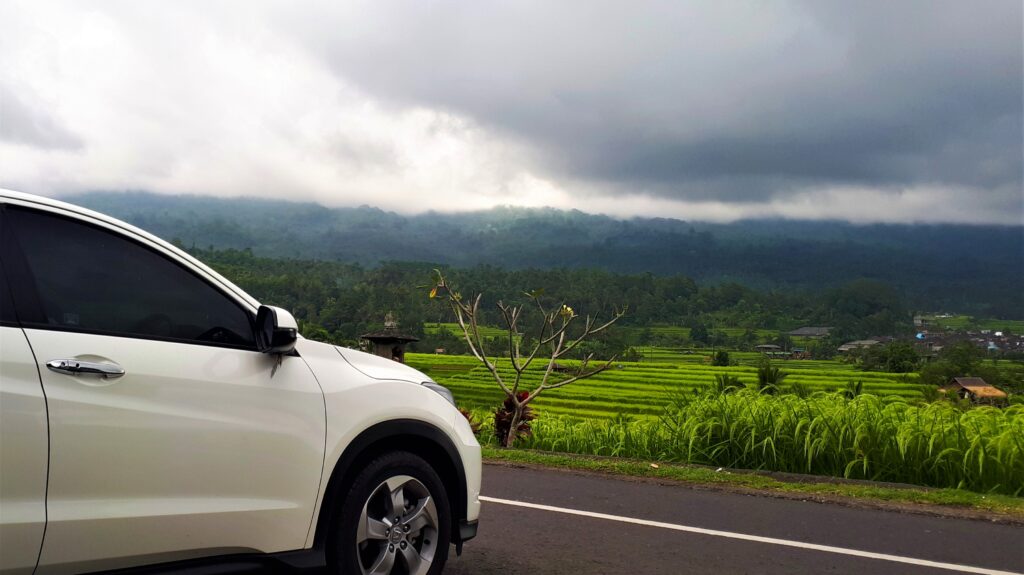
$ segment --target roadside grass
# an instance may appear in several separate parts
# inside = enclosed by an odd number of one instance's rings
[[[522,449],[507,449],[483,446],[484,461],[512,464],[520,464],[579,471],[595,472],[619,476],[650,478],[712,487],[757,490],[769,494],[815,498],[842,498],[869,503],[876,502],[905,505],[972,510],[995,515],[1017,522],[1024,522],[1024,498],[997,494],[987,494],[955,489],[938,489],[913,486],[893,486],[810,476],[802,480],[796,477],[774,477],[752,471],[718,469],[701,466],[609,457],[575,455]]]
[[[730,394],[706,393],[683,401],[658,419],[622,416],[612,419],[558,417],[543,412],[532,423],[532,434],[517,442],[521,448],[556,453],[611,457],[776,472],[964,490],[984,494],[1024,495],[1024,406],[970,408],[945,402],[916,405],[898,401],[887,403],[875,396],[865,394],[849,400],[837,394],[816,394],[807,398],[763,395],[749,390]],[[480,426],[480,443],[493,447],[493,416],[482,410],[472,414]]]

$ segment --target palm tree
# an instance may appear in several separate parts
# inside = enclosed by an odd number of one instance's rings
[[[741,380],[737,376],[729,374],[720,374],[715,375],[714,383],[712,383],[710,387],[716,394],[726,394],[733,393],[745,387]]]
[[[777,367],[773,367],[768,359],[764,358],[759,365],[757,371],[758,387],[759,393],[770,394],[774,394],[778,392],[781,384],[787,374]]]
[[[855,381],[857,382],[848,381],[846,387],[839,393],[848,399],[852,399],[862,394],[863,384],[861,380]]]

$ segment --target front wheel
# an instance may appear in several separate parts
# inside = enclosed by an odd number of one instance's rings
[[[333,539],[337,572],[345,574],[377,575],[396,574],[419,575],[436,575],[442,572],[447,558],[451,527],[450,510],[447,494],[439,477],[427,462],[418,456],[407,452],[392,452],[372,460],[356,478],[342,506],[340,519]]]

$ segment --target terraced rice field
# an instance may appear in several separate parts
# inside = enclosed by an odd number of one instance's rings
[[[533,422],[533,434],[519,443],[524,447],[563,452],[694,463],[716,466],[783,471],[1022,495],[1024,471],[1024,406],[967,408],[948,402],[922,403],[916,375],[852,371],[848,365],[822,361],[776,361],[787,374],[781,389],[796,383],[809,392],[842,390],[851,381],[863,381],[863,394],[851,400],[835,393],[767,396],[756,392],[756,368],[747,365],[715,367],[702,363],[702,354],[681,354],[686,363],[617,363],[613,369],[541,396],[533,403],[540,417]],[[460,406],[471,410],[482,425],[480,440],[494,443],[492,411],[504,397],[487,370],[474,357],[409,354],[406,360],[452,390]],[[718,373],[736,375],[748,388],[735,394],[703,393]],[[542,362],[523,376],[526,389],[534,388],[542,375]],[[514,374],[508,360],[498,360],[500,373],[510,383]],[[758,359],[754,354],[733,353],[742,362]]]
[[[627,334],[630,339],[637,340],[644,331],[649,331],[652,335],[657,336],[683,338],[688,338],[690,334],[690,329],[686,327],[674,326],[655,326],[645,327],[623,326],[617,326],[616,329]]]
[[[632,341],[638,341],[642,333],[647,330],[654,336],[685,338],[689,338],[690,334],[690,328],[677,326],[656,326],[644,327],[622,326],[617,328],[620,331],[625,332]],[[711,326],[708,332],[721,332],[728,336],[734,338],[743,336],[747,332],[747,328],[735,327],[722,327],[722,328]],[[779,330],[755,329],[753,332],[759,340],[766,340],[775,338],[779,336]]]
[[[425,333],[430,334],[437,333],[442,327],[458,337],[462,338],[462,331],[460,327],[457,323],[437,323],[431,322],[423,324],[423,329]],[[480,326],[480,333],[484,338],[499,337],[507,337],[507,331],[498,327]]]
[[[751,366],[717,367],[696,363],[619,362],[611,369],[590,379],[580,381],[540,397],[533,403],[542,414],[594,419],[608,419],[623,415],[637,417],[657,417],[669,403],[673,394],[697,391],[713,382],[715,374],[726,373],[737,376],[745,385],[756,386],[756,369]],[[811,391],[837,391],[852,381],[863,381],[863,392],[886,397],[912,399],[920,398],[916,374],[894,374],[871,372],[852,372],[847,365],[840,369],[831,362],[794,362],[776,362],[788,375],[783,385],[797,383]],[[486,369],[473,357],[409,353],[406,358],[409,365],[423,371],[452,390],[461,407],[471,409],[493,409],[502,399],[502,394]],[[542,376],[542,363],[537,363],[523,378],[527,389],[534,387]],[[507,360],[499,360],[499,371],[508,381],[512,380],[513,372]]]
[[[640,363],[706,364],[711,364],[712,351],[708,349],[649,347],[648,347],[639,346],[635,348],[643,357]],[[779,359],[774,363],[785,370],[806,369],[814,369],[832,371],[855,371],[854,365],[837,360],[813,360]],[[730,361],[738,366],[757,366],[763,357],[760,352],[749,352],[729,351]]]
[[[642,363],[663,363],[686,364],[697,364],[710,363],[710,355],[703,351],[698,352],[690,349],[657,347],[637,346],[636,351],[642,355]]]

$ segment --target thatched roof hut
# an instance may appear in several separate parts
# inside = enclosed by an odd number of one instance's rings
[[[1006,393],[987,383],[984,379],[977,377],[954,377],[943,389],[949,392],[954,392],[960,399],[969,399],[974,402],[979,403],[1002,403],[1007,401],[1008,397]]]
[[[385,317],[384,331],[362,334],[361,339],[368,340],[372,346],[371,352],[379,356],[389,358],[404,364],[405,354],[405,348],[408,343],[418,341],[416,337],[398,332],[398,323],[390,312]]]

